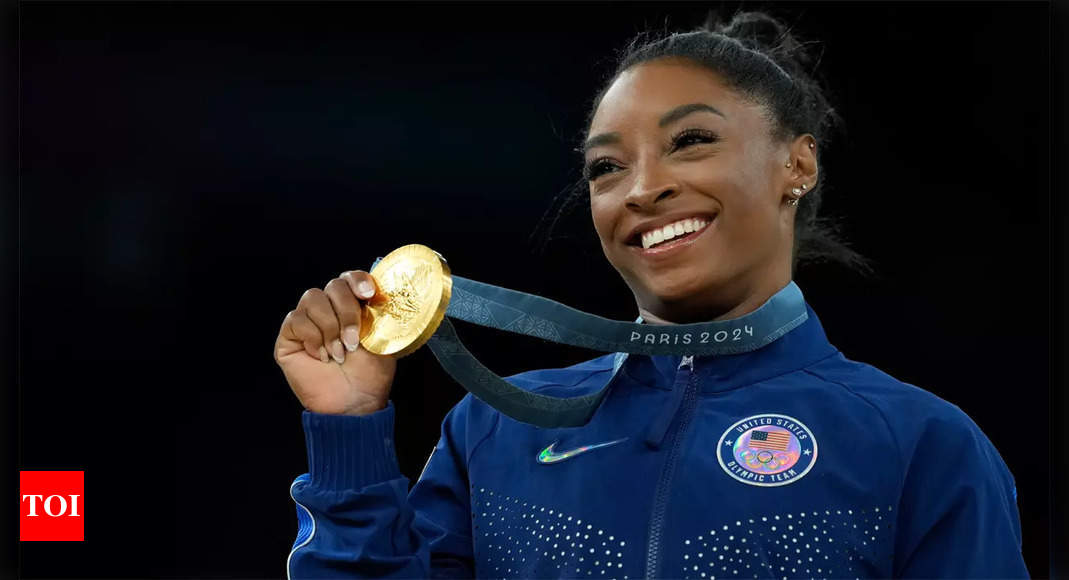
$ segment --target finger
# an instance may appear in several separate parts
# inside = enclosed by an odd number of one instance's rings
[[[362,300],[368,300],[374,297],[379,291],[378,287],[373,277],[368,272],[360,270],[355,270],[342,273],[339,278],[343,280],[349,285],[352,292],[355,296]]]
[[[313,358],[317,358],[323,362],[328,362],[330,359],[327,351],[323,344],[322,332],[303,311],[294,310],[287,315],[283,323],[281,334],[284,339],[302,344],[303,348],[307,354]]]
[[[306,313],[308,317],[319,329],[322,334],[323,344],[333,360],[339,364],[344,362],[345,349],[339,338],[340,327],[338,323],[338,319],[330,300],[322,289],[313,288],[306,291],[299,302],[297,310]]]
[[[348,283],[340,278],[335,278],[327,284],[324,290],[332,305],[341,329],[340,338],[346,349],[350,352],[356,351],[359,346],[360,334],[360,324],[361,308]]]

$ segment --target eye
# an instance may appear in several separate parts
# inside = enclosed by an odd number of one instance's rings
[[[711,131],[703,129],[692,128],[684,130],[673,137],[671,142],[673,151],[685,148],[692,145],[704,143],[714,143],[719,141],[719,136]]]
[[[583,167],[583,172],[584,178],[588,181],[592,181],[596,179],[600,176],[611,171],[618,166],[605,157],[593,159]]]

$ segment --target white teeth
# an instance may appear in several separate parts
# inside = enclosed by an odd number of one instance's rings
[[[687,218],[647,232],[641,236],[641,243],[643,248],[646,249],[661,242],[699,230],[706,226],[710,222],[697,218]]]

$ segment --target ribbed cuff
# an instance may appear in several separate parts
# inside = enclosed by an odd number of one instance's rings
[[[319,414],[305,410],[302,415],[309,464],[310,486],[326,490],[338,491],[355,489],[401,477],[393,442],[394,422],[394,408],[391,400],[385,409],[363,416],[347,416]]]

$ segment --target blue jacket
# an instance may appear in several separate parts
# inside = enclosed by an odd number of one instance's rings
[[[300,530],[286,565],[291,578],[384,577],[782,578],[787,577],[1026,577],[1014,479],[998,452],[973,421],[956,406],[865,364],[850,360],[829,343],[816,314],[807,306],[809,320],[770,344],[750,353],[713,357],[606,355],[567,368],[530,371],[507,378],[515,385],[549,395],[570,396],[593,392],[611,381],[610,391],[589,424],[577,428],[543,429],[516,422],[468,394],[445,416],[440,439],[414,488],[400,473],[393,447],[394,407],[361,418],[303,413],[310,470],[291,485]]]

